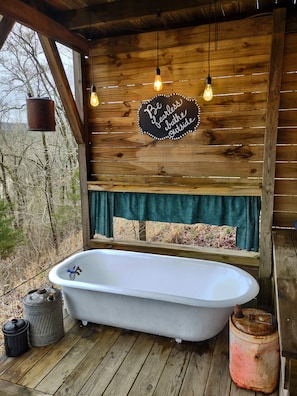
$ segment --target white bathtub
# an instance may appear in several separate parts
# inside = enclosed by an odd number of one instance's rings
[[[178,343],[182,340],[193,341],[201,341],[215,336],[224,328],[235,305],[245,303],[253,299],[259,292],[258,282],[248,273],[236,267],[226,264],[211,261],[105,249],[95,249],[75,254],[55,266],[49,273],[49,278],[52,283],[62,287],[66,308],[71,316],[82,321],[85,326],[89,322],[102,324],[175,338]],[[70,273],[77,265],[80,269],[79,275]]]

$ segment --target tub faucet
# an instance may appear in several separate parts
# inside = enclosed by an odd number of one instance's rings
[[[78,266],[74,266],[70,269],[67,269],[67,271],[69,274],[69,278],[72,280],[74,280],[76,275],[80,275],[80,274],[82,271],[80,267]]]

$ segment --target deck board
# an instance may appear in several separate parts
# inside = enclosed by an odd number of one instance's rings
[[[42,381],[40,381],[36,389],[45,393],[54,394],[59,388],[64,379],[68,377],[74,369],[75,369],[79,366],[81,362],[92,348],[98,337],[95,331],[91,336],[87,337],[85,333],[80,339],[60,361],[53,368],[46,377],[44,377]]]
[[[187,368],[190,360],[191,354],[191,349],[188,344],[183,345],[174,343],[167,361],[155,391],[154,395],[158,396],[167,395],[178,395]]]
[[[80,392],[83,387],[86,391],[87,386],[85,385],[91,376],[95,377],[100,378],[100,371],[102,370],[102,366],[99,365],[108,353],[115,342],[119,337],[121,333],[121,329],[109,328],[107,327],[102,329],[97,341],[92,349],[84,359],[68,377],[64,381],[60,388],[59,388],[55,394],[55,396],[63,396],[76,395]]]
[[[51,371],[60,361],[66,354],[70,352],[73,347],[79,340],[82,335],[81,329],[76,326],[63,337],[60,341],[55,344],[55,348],[50,348],[46,354],[39,360],[38,364],[34,364],[30,369],[18,382],[20,384],[29,388],[35,388]],[[85,333],[88,329],[83,329]]]
[[[134,344],[121,365],[117,371],[106,389],[102,394],[111,395],[118,395],[120,394],[127,395],[143,365],[146,358],[148,354],[152,348],[156,337],[154,336],[142,333],[137,338]]]
[[[54,344],[42,347],[34,347],[19,357],[13,358],[5,356],[4,351],[0,359],[0,396],[17,396],[21,395],[36,396],[108,396],[112,395],[121,396],[228,396],[260,396],[255,392],[238,388],[230,379],[228,364],[229,351],[228,340],[228,326],[216,337],[203,342],[183,342],[179,344],[169,338],[93,324],[84,327],[69,317],[64,319],[65,336]],[[273,395],[278,395],[276,390]]]
[[[125,332],[119,336],[115,343],[107,353],[103,360],[101,362],[96,368],[92,375],[85,384],[81,391],[77,394],[80,396],[90,396],[98,394],[99,395],[103,394],[106,388],[117,372],[129,352],[134,344],[136,340],[137,336],[135,333],[129,333]]]
[[[158,337],[155,342],[144,364],[135,381],[128,394],[130,396],[140,396],[138,395],[146,396],[153,395],[157,386],[160,377],[163,371],[169,356],[170,352],[172,348],[172,340]]]
[[[6,381],[0,380],[0,382],[1,396],[51,396],[53,395],[46,394],[35,390],[29,389],[25,387],[11,383]]]
[[[209,374],[216,339],[214,338],[204,342],[198,343],[193,350],[189,364],[184,379],[181,389],[181,395],[188,395],[199,396],[204,392]]]
[[[229,395],[230,391],[231,383],[231,378],[229,372],[229,358],[228,347],[226,350],[226,342],[228,339],[228,328],[226,327],[216,338],[216,342],[215,347],[212,358],[212,362],[205,391],[206,396],[218,395],[220,394],[225,395]],[[220,379],[218,382],[218,378]]]

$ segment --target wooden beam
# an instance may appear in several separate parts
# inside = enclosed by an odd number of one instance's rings
[[[137,192],[145,193],[170,194],[211,195],[236,196],[261,196],[261,183],[252,179],[236,179],[231,183],[230,179],[218,178],[205,178],[169,177],[163,176],[161,181],[159,176],[131,175],[125,176],[108,174],[96,176],[98,180],[88,181],[89,191]]]
[[[190,246],[174,244],[164,243],[137,241],[116,240],[98,237],[90,240],[90,248],[116,249],[157,254],[172,256],[194,258],[217,261],[226,263],[241,267],[253,273],[257,277],[259,262],[259,253],[240,250],[241,251],[221,248],[213,248],[194,246]]]
[[[90,239],[90,222],[89,199],[89,194],[87,181],[88,179],[88,163],[87,148],[85,144],[79,144],[78,147],[79,171],[80,183],[81,207],[82,226],[83,246],[84,250],[89,249]],[[75,94],[77,106],[80,116],[82,120],[86,119],[85,116],[84,111],[87,111],[84,107],[83,79],[82,60],[82,56],[75,51],[73,55],[74,77]]]
[[[273,25],[272,40],[270,60],[270,69],[267,102],[266,129],[264,144],[263,186],[262,197],[261,229],[260,238],[260,260],[259,279],[270,279],[272,272],[272,227],[273,215],[275,172],[276,150],[279,113],[280,93],[282,74],[282,70],[284,46],[286,19],[286,9],[280,8],[274,10],[273,17]]]
[[[59,21],[70,29],[81,29],[90,27],[90,23],[93,26],[104,24],[115,21],[120,22],[126,21],[137,20],[143,17],[155,17],[157,23],[157,13],[163,14],[184,11],[190,12],[195,8],[205,8],[209,9],[209,0],[200,0],[198,3],[197,0],[171,0],[153,0],[146,2],[141,2],[141,6],[135,6],[135,0],[121,0],[114,2],[100,3],[100,4],[80,9],[78,14],[77,10],[68,10],[59,13]],[[231,2],[228,0],[220,0],[220,7]]]
[[[89,200],[87,180],[87,165],[86,148],[85,144],[79,144],[78,148],[79,168],[80,182],[81,204],[82,227],[83,245],[84,250],[90,249],[90,221]]]
[[[51,40],[39,34],[39,38],[51,70],[54,79],[62,102],[65,109],[68,120],[73,134],[77,143],[80,144],[84,143],[83,132],[83,126],[75,101],[73,97],[67,77],[58,51],[55,43]]]
[[[8,17],[4,16],[1,21],[0,24],[0,49],[1,49],[7,38],[14,25],[15,21],[12,19]]]
[[[0,1],[0,14],[7,17],[11,18],[20,23],[47,37],[59,42],[81,53],[85,54],[89,54],[89,44],[87,40],[69,31],[66,27],[34,8],[19,0]]]

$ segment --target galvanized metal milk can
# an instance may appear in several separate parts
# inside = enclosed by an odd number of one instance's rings
[[[279,347],[279,338],[275,320],[271,314],[259,309],[250,308],[242,309],[237,306],[229,321],[230,335],[230,347],[229,366],[231,378],[238,387],[266,393],[271,393],[277,388],[279,377],[280,358]]]
[[[4,336],[5,352],[8,357],[15,357],[19,356],[28,350],[29,346],[28,341],[28,333],[29,323],[25,320],[20,318],[16,319],[16,318],[8,322],[3,325],[2,329]]]
[[[43,346],[48,345],[57,341],[64,335],[63,319],[62,302],[61,293],[58,289],[52,288],[42,288],[40,289],[32,290],[23,298],[23,310],[25,319],[30,323],[29,339],[32,346]]]

